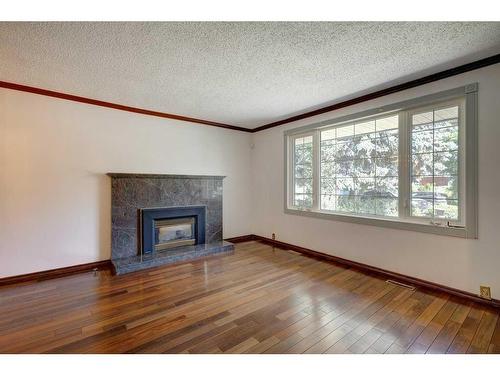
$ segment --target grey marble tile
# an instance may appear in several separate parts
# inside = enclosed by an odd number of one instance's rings
[[[129,258],[138,255],[138,208],[153,208],[194,205],[207,205],[207,219],[206,236],[207,242],[216,242],[222,240],[222,218],[223,176],[150,175],[132,174],[115,174],[108,174],[112,179],[112,254],[111,259]]]
[[[112,251],[112,259],[128,257],[132,255],[136,255],[138,253],[137,230],[136,228],[126,229],[128,228],[111,228],[112,239],[111,243]]]

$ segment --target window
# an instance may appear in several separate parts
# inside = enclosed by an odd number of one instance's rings
[[[321,131],[319,135],[321,142],[321,187],[320,206],[322,210],[336,211],[346,213],[368,214],[386,216],[398,216],[398,153],[399,143],[398,124],[399,120],[397,115],[391,115],[365,121],[352,123]]]
[[[287,180],[285,206],[285,212],[333,219],[466,237],[475,237],[477,224],[476,213],[476,169],[466,171],[466,165],[473,166],[476,162],[476,117],[477,86],[476,84],[404,102],[331,121],[295,129],[285,133],[287,162],[286,171]]]
[[[453,221],[461,221],[459,206],[458,188],[460,183],[459,178],[459,163],[460,149],[459,145],[460,123],[461,123],[459,114],[463,106],[457,104],[418,111],[411,114],[411,216],[438,219],[447,219]]]
[[[295,138],[294,143],[294,205],[298,207],[304,207],[302,208],[312,207],[313,195],[313,144],[312,146],[313,136],[303,136]]]

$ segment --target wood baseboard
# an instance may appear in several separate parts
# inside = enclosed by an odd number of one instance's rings
[[[257,238],[255,238],[256,236],[252,234],[248,235],[246,235],[235,237],[225,239],[225,241],[231,242],[232,243],[236,243],[247,242],[255,240]]]
[[[495,299],[489,300],[484,299],[475,294],[432,282],[409,276],[362,263],[331,255],[310,249],[257,235],[252,234],[224,239],[233,243],[239,243],[253,241],[259,241],[266,244],[283,249],[295,251],[304,255],[331,262],[351,267],[363,272],[373,274],[397,281],[435,291],[443,292],[478,303],[484,304],[496,308],[500,308],[500,300]],[[26,282],[34,282],[91,271],[96,268],[101,270],[106,269],[112,270],[113,268],[110,260],[106,260],[96,262],[38,272],[22,275],[0,278],[0,286]]]
[[[299,246],[271,239],[257,235],[249,235],[250,240],[256,240],[269,245],[283,249],[292,250],[305,255],[334,263],[351,267],[366,273],[375,274],[380,276],[407,284],[424,288],[435,291],[443,292],[478,303],[484,304],[496,308],[500,308],[500,300],[494,299],[490,300],[484,299],[475,294],[450,287],[421,279],[376,267],[342,258]]]
[[[0,287],[2,286],[21,283],[28,282],[34,282],[66,276],[74,274],[88,272],[96,269],[103,270],[112,268],[111,261],[107,260],[94,262],[66,267],[43,271],[27,274],[8,277],[0,278]]]

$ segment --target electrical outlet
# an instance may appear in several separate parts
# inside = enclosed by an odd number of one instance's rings
[[[480,286],[480,297],[486,299],[491,300],[491,292],[490,287],[486,286]]]
[[[275,233],[272,233],[272,240],[275,240],[276,238],[276,237]]]

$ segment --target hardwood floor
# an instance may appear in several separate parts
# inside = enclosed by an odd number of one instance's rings
[[[82,274],[34,283],[0,287],[0,352],[5,353],[405,353],[500,353],[500,323],[498,310],[443,294],[418,289],[414,291],[387,283],[382,279],[345,267],[306,257],[292,251],[279,250],[257,242],[237,244],[234,255],[224,255],[122,276],[111,276],[108,271]]]

